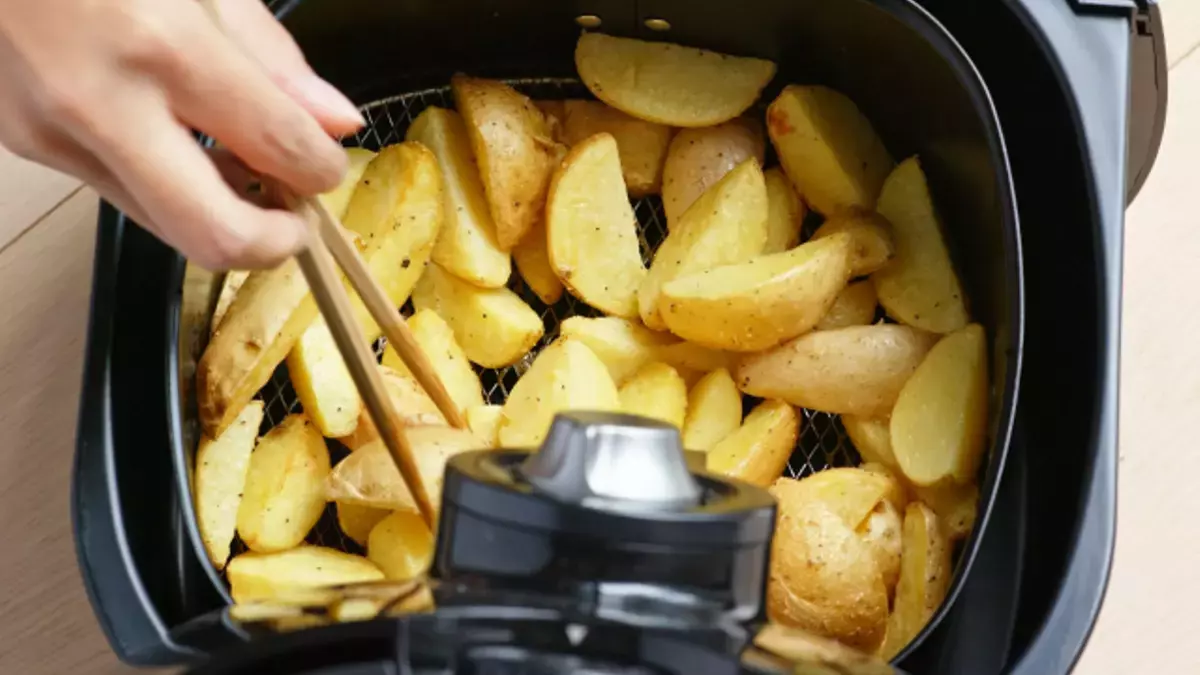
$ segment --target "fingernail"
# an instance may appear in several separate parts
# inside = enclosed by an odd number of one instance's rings
[[[310,104],[331,116],[339,119],[347,124],[351,124],[361,127],[365,125],[365,120],[355,105],[335,87],[315,74],[309,74],[297,83],[301,94]]]

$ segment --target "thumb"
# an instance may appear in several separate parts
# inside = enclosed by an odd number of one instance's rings
[[[291,35],[276,19],[261,0],[201,0],[222,31],[249,56],[260,65],[276,84],[310,113],[330,135],[339,136],[351,134],[362,128],[365,122],[354,104],[332,85],[317,75],[309,65]]]

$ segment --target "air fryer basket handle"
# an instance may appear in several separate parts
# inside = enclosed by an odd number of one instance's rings
[[[1130,105],[1128,127],[1127,168],[1127,205],[1135,199],[1154,165],[1161,143],[1165,125],[1168,96],[1168,68],[1161,11],[1157,4],[1150,4],[1136,12],[1131,23]]]
[[[124,220],[108,203],[102,203],[96,253],[87,355],[84,371],[73,478],[71,511],[75,534],[78,563],[91,604],[113,650],[124,662],[137,665],[172,665],[196,656],[194,652],[171,641],[161,608],[156,605],[140,576],[128,535],[120,498],[112,412],[114,339],[118,304],[118,263],[128,231]],[[135,503],[133,510],[145,506]]]

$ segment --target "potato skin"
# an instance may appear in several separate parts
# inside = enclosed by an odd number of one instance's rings
[[[772,621],[814,632],[867,652],[873,652],[883,642],[889,611],[888,593],[874,548],[820,501],[809,501],[796,492],[803,481],[783,478],[770,488],[779,505],[772,550],[767,595],[767,612]]]
[[[889,324],[879,324],[870,326],[854,326],[835,330],[811,332],[773,349],[746,357],[739,366],[736,379],[742,391],[754,396],[782,399],[796,406],[833,413],[878,416],[889,414],[901,390],[936,340],[935,336],[906,326]]]
[[[857,325],[869,325],[875,319],[878,302],[874,286],[870,279],[864,279],[848,285],[839,293],[826,313],[816,325],[813,330],[828,330]]]
[[[761,123],[749,118],[739,118],[717,126],[682,130],[671,141],[662,171],[662,201],[669,228],[673,226],[686,210],[708,189],[745,160],[755,158],[761,168],[764,160],[765,144]]]
[[[810,240],[817,240],[840,233],[848,233],[852,238],[853,244],[850,263],[852,277],[868,275],[884,267],[895,256],[895,246],[892,240],[889,222],[877,213],[857,208],[852,208],[830,216],[813,234]]]
[[[227,571],[233,599],[237,603],[268,601],[300,591],[338,585],[382,580],[385,576],[376,566],[364,557],[329,548],[307,545],[275,553],[246,552],[235,557],[230,561]]]
[[[618,143],[623,177],[630,196],[636,198],[658,193],[661,188],[663,167],[669,144],[674,133],[673,127],[637,119],[600,102],[575,99],[560,102],[562,113],[562,140],[571,147],[598,133],[610,133]]]
[[[893,611],[888,620],[886,640],[881,649],[881,655],[889,660],[898,654],[923,628],[945,599],[953,572],[950,543],[936,514],[921,502],[911,502],[906,509],[903,528],[903,551],[899,580],[897,584]]]
[[[458,110],[466,123],[496,230],[497,241],[501,249],[509,250],[518,243],[540,217],[544,207],[551,174],[559,158],[561,146],[553,140],[553,132],[541,110],[529,99],[504,83],[458,74],[451,79],[451,86]]]

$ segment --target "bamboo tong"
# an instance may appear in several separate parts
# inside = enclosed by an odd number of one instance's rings
[[[458,428],[466,428],[465,422],[446,389],[395,307],[370,273],[360,254],[345,236],[342,226],[318,198],[300,196],[277,184],[268,186],[285,206],[297,213],[309,226],[309,245],[295,257],[371,417],[427,525],[434,531],[436,521],[434,507],[421,481],[411,447],[403,431],[403,424],[392,404],[365,335],[355,320],[350,300],[335,265],[340,267],[389,342],[449,423]]]

